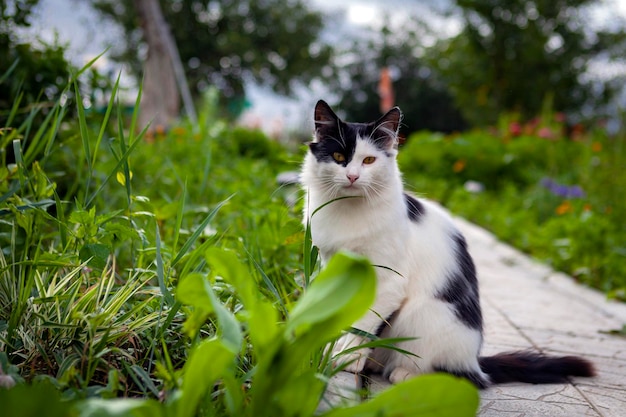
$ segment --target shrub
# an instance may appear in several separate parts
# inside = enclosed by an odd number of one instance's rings
[[[626,203],[616,190],[626,188],[624,134],[610,137],[600,128],[585,133],[579,132],[570,138],[560,135],[563,130],[551,124],[549,136],[539,121],[514,129],[515,135],[511,135],[509,130],[472,132],[446,136],[438,134],[422,133],[411,136],[400,152],[399,160],[408,184],[418,192],[440,201],[454,212],[486,227],[505,240],[613,297],[626,299],[626,276],[624,269],[626,254],[626,227],[622,220],[626,212]]]

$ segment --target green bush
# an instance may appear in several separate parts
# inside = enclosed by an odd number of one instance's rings
[[[440,201],[454,212],[493,231],[500,238],[574,276],[584,283],[606,292],[609,296],[626,299],[626,226],[622,220],[626,212],[626,202],[617,190],[626,189],[624,134],[611,137],[600,129],[565,137],[559,125],[542,126],[541,122],[532,122],[511,134],[508,127],[495,131],[477,131],[447,136],[438,134],[422,133],[411,136],[400,152],[399,161],[409,187],[420,193]]]

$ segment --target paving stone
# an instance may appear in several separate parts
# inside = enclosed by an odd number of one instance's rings
[[[621,389],[613,389],[605,387],[583,385],[578,387],[581,392],[586,398],[599,412],[604,417],[622,417],[626,416],[626,393],[623,388]]]
[[[572,417],[577,416],[601,416],[573,385],[565,384],[534,385],[530,384],[508,384],[490,388],[481,393],[481,405],[479,411],[479,416],[496,416],[505,415],[530,417],[531,416]]]

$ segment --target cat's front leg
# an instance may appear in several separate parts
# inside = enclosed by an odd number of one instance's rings
[[[344,369],[349,372],[357,373],[362,371],[368,357],[371,352],[371,348],[359,348],[360,345],[368,342],[368,339],[351,333],[346,333],[337,340],[334,345],[332,351],[334,361],[337,366],[346,365]]]
[[[364,316],[353,325],[354,328],[367,334],[376,335],[382,324],[386,322],[402,305],[403,301],[403,286],[402,277],[396,275],[383,277],[387,274],[379,274],[378,283],[374,305]],[[352,372],[357,373],[362,371],[371,352],[371,348],[357,348],[361,345],[370,341],[368,337],[350,333],[346,333],[338,339],[333,348],[333,356],[335,363],[339,365],[347,364],[345,370]]]

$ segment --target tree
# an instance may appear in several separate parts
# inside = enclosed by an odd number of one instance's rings
[[[591,4],[591,0],[456,0],[463,13],[465,28],[458,36],[441,42],[431,56],[433,67],[437,67],[451,90],[457,104],[468,120],[476,124],[493,123],[501,111],[517,112],[527,118],[539,113],[547,96],[552,96],[553,110],[576,113],[586,106],[597,108],[608,101],[614,92],[608,81],[584,81],[589,61],[599,56],[623,53],[626,36],[623,31],[597,30],[593,32],[584,16],[584,6]]]
[[[170,1],[160,0],[162,11],[176,41],[189,83],[196,97],[209,86],[215,86],[231,102],[241,102],[245,95],[243,82],[251,80],[270,86],[279,93],[291,94],[295,81],[308,82],[319,77],[324,67],[328,65],[331,55],[331,48],[319,41],[318,36],[323,26],[321,14],[309,11],[303,2],[287,0],[221,0],[217,1],[183,0]],[[126,44],[124,50],[117,54],[117,58],[131,63],[137,73],[141,73],[141,53],[144,40],[141,28],[137,25],[137,15],[132,6],[132,0],[92,0],[93,5],[106,16],[112,18],[122,26],[126,34]]]
[[[400,31],[395,31],[390,28],[388,21],[381,31],[374,31],[368,38],[355,41],[353,45],[342,53],[341,60],[349,62],[338,70],[339,75],[331,84],[331,90],[339,95],[339,106],[352,120],[366,121],[380,113],[378,85],[382,68],[388,68],[391,74],[395,96],[395,104],[401,108],[404,114],[401,131],[406,134],[422,129],[449,132],[465,128],[466,124],[455,106],[446,86],[435,71],[431,69],[426,61],[421,58],[424,48],[420,40],[420,34],[427,29],[416,18],[407,20]]]
[[[169,126],[172,120],[178,116],[180,108],[180,96],[174,69],[178,58],[178,53],[167,24],[164,20],[158,0],[134,0],[134,6],[137,13],[148,49],[147,57],[144,66],[143,93],[141,99],[139,117],[139,127],[142,128],[151,122],[150,132]]]

